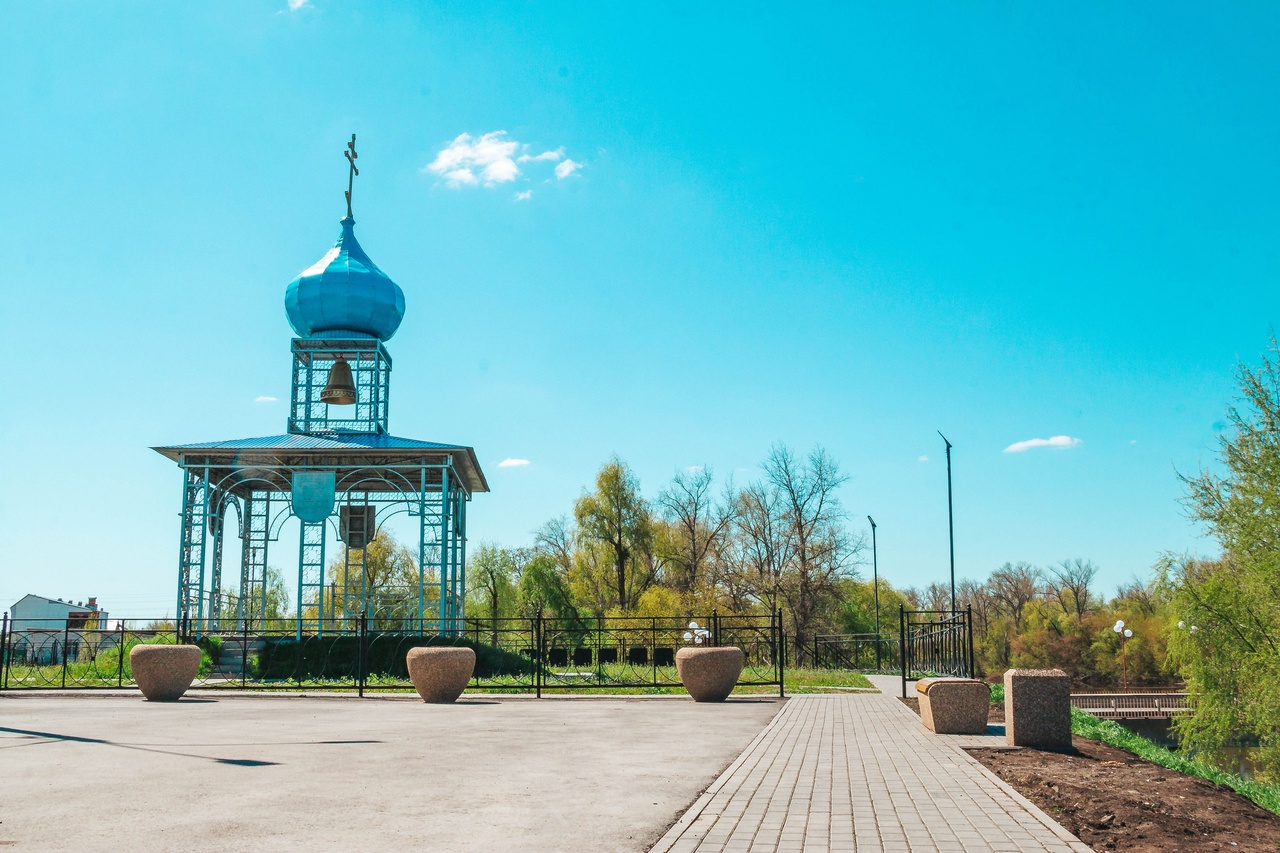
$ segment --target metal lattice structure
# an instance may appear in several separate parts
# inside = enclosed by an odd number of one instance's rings
[[[281,619],[268,573],[268,557],[287,525],[297,523],[297,578],[291,622],[297,637],[341,630],[348,619],[379,629],[458,634],[465,616],[466,507],[473,494],[489,490],[472,447],[394,437],[387,431],[392,361],[384,344],[400,324],[404,306],[402,290],[376,267],[356,241],[349,209],[337,244],[321,260],[294,279],[286,290],[286,311],[298,337],[292,341],[291,397],[287,431],[284,435],[153,448],[181,466],[183,481],[176,618],[197,632],[240,631]],[[389,588],[369,576],[371,539],[392,518],[404,514],[416,529],[416,583]],[[241,541],[240,581],[235,596],[223,596],[223,543],[234,533]],[[354,161],[354,136],[348,158]]]
[[[292,346],[293,374],[289,431],[300,433],[343,431],[387,433],[389,391],[392,362],[382,342],[375,339],[343,341],[295,339]],[[329,406],[318,399],[326,384],[332,366],[340,355],[351,368],[357,392],[357,403],[353,406]]]

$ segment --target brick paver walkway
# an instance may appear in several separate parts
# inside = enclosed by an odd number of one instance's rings
[[[853,851],[983,851],[1085,853],[1090,849],[962,751],[956,739],[929,733],[912,712],[891,695],[796,696],[655,846],[650,853],[727,853]]]

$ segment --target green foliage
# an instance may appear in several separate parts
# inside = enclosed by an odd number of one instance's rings
[[[1164,584],[1172,600],[1171,656],[1179,664],[1195,700],[1194,713],[1178,723],[1183,742],[1200,751],[1212,751],[1240,732],[1258,735],[1260,743],[1260,775],[1280,782],[1280,350],[1274,336],[1258,370],[1241,365],[1237,372],[1241,394],[1226,416],[1231,428],[1219,437],[1219,461],[1225,473],[1205,472],[1184,479],[1187,489],[1186,504],[1193,518],[1205,524],[1224,549],[1218,560],[1167,559],[1162,566]]]
[[[601,468],[596,478],[595,491],[584,494],[575,504],[574,515],[582,539],[599,546],[606,551],[613,584],[611,592],[614,596],[612,603],[626,611],[654,579],[645,558],[650,555],[653,535],[653,522],[649,508],[639,491],[639,481],[625,463],[614,457]]]
[[[1079,709],[1071,708],[1072,731],[1074,735],[1099,741],[1126,751],[1164,767],[1229,787],[1266,809],[1280,815],[1280,785],[1248,780],[1234,774],[1224,772],[1207,764],[1169,750],[1125,729],[1114,721],[1103,720]]]
[[[256,679],[265,681],[349,679],[356,675],[362,637],[349,635],[329,637],[307,637],[300,642],[291,638],[268,638],[251,673]],[[372,634],[364,640],[368,645],[365,658],[366,676],[407,680],[406,654],[410,648],[433,646],[469,647],[477,653],[474,677],[484,679],[498,676],[529,674],[533,662],[527,657],[465,638],[403,634]]]
[[[196,639],[196,645],[202,649],[202,657],[198,677],[205,677],[217,666],[223,642],[223,637],[206,637]]]

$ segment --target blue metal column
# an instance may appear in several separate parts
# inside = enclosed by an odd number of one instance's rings
[[[203,469],[203,477],[192,468],[185,468],[180,546],[178,596],[175,618],[180,622],[191,619],[194,613],[197,617],[201,610],[201,588],[205,565],[205,548],[208,523],[208,466]]]
[[[442,635],[447,632],[450,609],[449,596],[450,592],[449,575],[448,541],[449,529],[448,495],[451,487],[448,468],[441,468],[441,501],[439,551],[440,559],[440,598],[438,607],[439,631]]]
[[[266,617],[266,599],[267,589],[266,576],[270,519],[270,492],[254,490],[247,497],[244,530],[242,538],[243,548],[241,591],[238,614],[242,620],[258,618],[260,624]]]
[[[461,590],[460,609],[460,618],[465,622],[466,588],[465,584],[466,578],[466,514],[467,502],[463,493],[459,489],[458,496],[458,506],[459,512],[458,525],[455,532],[459,543],[459,559],[458,563],[460,574],[460,581],[459,585]]]
[[[326,521],[315,522],[301,522],[299,538],[298,598],[296,610],[296,636],[300,641],[306,620],[306,610],[313,610],[317,634],[323,634],[323,606]]]
[[[423,626],[425,611],[426,560],[427,514],[426,498],[427,490],[426,482],[427,470],[424,459],[420,471],[420,480],[418,496],[419,507],[418,582],[417,626],[418,633],[425,633]]]

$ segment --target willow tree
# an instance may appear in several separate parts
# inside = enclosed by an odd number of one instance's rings
[[[575,503],[574,514],[579,537],[586,544],[600,545],[608,550],[613,571],[617,606],[627,611],[654,580],[648,557],[652,541],[653,527],[649,507],[640,493],[638,480],[626,464],[615,456],[606,463],[597,474],[594,491],[583,495]]]
[[[1223,549],[1217,560],[1167,559],[1163,573],[1179,623],[1170,629],[1170,647],[1195,698],[1194,713],[1179,721],[1180,733],[1191,748],[1211,752],[1242,732],[1258,736],[1263,775],[1280,780],[1280,351],[1274,336],[1259,368],[1237,367],[1240,395],[1228,411],[1228,428],[1219,436],[1219,469],[1182,477],[1187,489],[1185,503],[1192,517],[1205,525]]]

